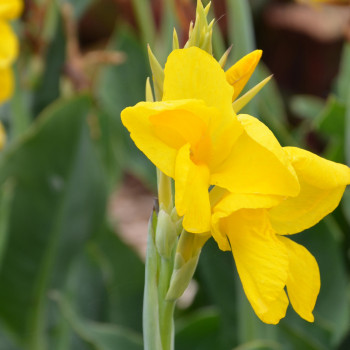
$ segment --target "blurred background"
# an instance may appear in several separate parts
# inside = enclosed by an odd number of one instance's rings
[[[0,106],[0,118],[6,130],[7,142],[0,157],[0,350],[125,350],[142,349],[142,308],[145,248],[148,220],[154,201],[156,180],[154,167],[134,146],[120,120],[120,110],[144,99],[145,81],[150,74],[147,55],[148,42],[162,65],[171,50],[173,27],[176,27],[181,44],[186,43],[190,21],[195,19],[196,0],[26,0],[22,16],[11,24],[20,40],[20,54],[14,66],[16,85],[12,99]],[[215,18],[213,41],[214,55],[218,60],[229,46],[233,45],[226,68],[257,47],[264,51],[262,60],[247,89],[273,72],[274,78],[245,109],[270,127],[282,145],[297,145],[335,161],[350,164],[350,6],[348,1],[326,1],[238,0],[213,0],[209,18]],[[287,315],[278,326],[265,325],[258,320],[245,297],[230,253],[222,253],[212,240],[203,249],[194,281],[178,304],[176,312],[176,350],[248,350],[253,349],[350,350],[350,193],[348,189],[338,209],[315,227],[292,238],[307,247],[320,264],[321,292],[315,308],[315,323],[304,322],[289,306]]]

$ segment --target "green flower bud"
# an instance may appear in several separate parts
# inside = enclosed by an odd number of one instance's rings
[[[172,251],[178,237],[176,225],[173,221],[168,213],[162,209],[158,212],[158,218],[156,230],[156,240],[155,238],[157,250],[160,256],[164,258],[169,259],[171,256]]]

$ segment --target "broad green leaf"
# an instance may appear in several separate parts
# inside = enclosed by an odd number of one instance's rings
[[[91,344],[95,350],[114,350],[118,349],[133,350],[142,350],[143,348],[141,335],[126,328],[111,324],[92,322],[82,318],[75,312],[67,300],[62,295],[55,295],[58,301],[62,312],[67,320],[78,335],[87,342]]]
[[[175,348],[183,350],[211,350],[213,349],[222,350],[226,349],[219,345],[220,316],[215,308],[207,308],[205,309],[200,309],[181,319],[177,320],[176,325]]]
[[[62,21],[61,19],[56,22],[55,34],[53,39],[48,47],[45,60],[45,68],[42,74],[40,84],[35,92],[33,106],[33,115],[37,115],[46,107],[60,96],[60,79],[65,59],[65,46],[66,44]]]
[[[96,260],[94,245],[89,241],[76,257],[72,263],[70,268],[67,272],[67,278],[66,285],[62,290],[62,294],[64,294],[79,315],[91,321],[100,322],[104,322],[108,321],[108,297],[103,274]],[[90,350],[91,346],[76,334],[68,321],[62,317],[60,323],[56,326],[52,336],[52,341],[50,345],[55,349],[60,350],[70,349],[79,350]],[[59,307],[57,302],[53,301],[55,308]],[[57,293],[56,291],[50,295]]]
[[[142,309],[144,276],[144,265],[136,254],[128,246],[124,244],[108,226],[104,225],[99,234],[93,241],[90,248],[94,251],[94,255],[97,263],[102,272],[104,279],[108,297],[107,311],[108,319],[113,323],[141,332],[142,328]]]
[[[37,121],[18,141],[9,148],[0,163],[0,184],[10,177],[15,185],[14,195],[9,224],[8,238],[0,272],[0,318],[18,339],[30,349],[46,349],[47,342],[46,335],[48,327],[53,327],[55,319],[51,317],[48,324],[48,292],[53,288],[61,288],[66,278],[66,273],[75,254],[80,251],[85,241],[94,234],[99,227],[104,214],[105,200],[105,190],[102,168],[92,144],[86,121],[90,103],[88,98],[82,96],[65,101],[58,102],[45,111]]]

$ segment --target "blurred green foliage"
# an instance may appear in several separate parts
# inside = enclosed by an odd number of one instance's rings
[[[87,350],[142,349],[142,304],[144,277],[144,264],[131,248],[121,241],[111,227],[106,208],[108,199],[126,172],[138,177],[148,189],[155,189],[155,171],[152,165],[135,147],[121,123],[119,115],[122,109],[144,99],[145,78],[150,75],[145,44],[149,42],[164,61],[172,42],[172,26],[180,24],[171,0],[164,1],[163,20],[157,32],[148,1],[130,1],[140,30],[138,34],[124,23],[118,23],[109,39],[108,48],[124,52],[127,58],[122,64],[102,67],[88,92],[79,93],[73,89],[64,92],[63,73],[67,58],[67,40],[60,8],[62,2],[53,2],[43,35],[51,38],[42,56],[41,69],[35,70],[35,53],[24,49],[17,65],[17,89],[11,103],[1,108],[1,117],[7,128],[10,141],[0,157],[0,350]],[[203,250],[196,275],[198,292],[192,305],[176,312],[176,347],[182,350],[216,350],[291,349],[305,350],[350,349],[350,261],[350,194],[349,190],[337,211],[315,227],[294,237],[315,255],[320,267],[322,288],[315,310],[315,323],[309,324],[289,310],[286,318],[277,326],[266,325],[258,320],[245,297],[231,255],[220,251],[211,240]],[[344,45],[341,68],[332,92],[326,101],[307,95],[293,96],[288,107],[275,82],[271,82],[248,109],[269,126],[283,145],[300,144],[308,131],[316,132],[324,143],[323,155],[330,159],[350,164],[350,44]],[[238,58],[255,47],[250,5],[247,0],[227,0],[229,38],[234,44],[233,57]],[[71,1],[76,21],[96,3],[89,0]],[[218,58],[222,54],[224,41],[219,30],[214,31],[214,53]],[[301,120],[292,130],[287,118],[288,109]],[[258,81],[269,74],[266,67],[261,66],[254,79]],[[38,0],[35,4],[39,9],[42,2]]]

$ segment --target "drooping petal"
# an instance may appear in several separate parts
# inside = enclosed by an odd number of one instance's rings
[[[259,313],[257,313],[257,316],[264,322],[268,324],[278,324],[281,319],[285,316],[287,308],[289,304],[289,301],[285,291],[283,289],[279,297],[268,305],[267,306],[267,311]],[[257,309],[253,307],[255,311]]]
[[[212,169],[211,184],[226,188],[231,192],[238,193],[247,193],[268,194],[286,196],[296,196],[300,190],[297,177],[288,157],[270,130],[262,123],[255,118],[247,115],[240,115],[238,118],[244,128],[244,132],[233,146],[230,154],[222,164],[215,169]]]
[[[287,290],[290,301],[295,311],[304,319],[310,322],[314,321],[313,311],[320,288],[320,277],[318,265],[315,259],[306,248],[285,237],[279,237],[279,240],[286,246],[289,257],[289,274],[287,282]]]
[[[298,148],[290,147],[286,147],[285,150],[289,156],[299,179],[301,189],[299,195],[294,198],[288,198],[280,204],[269,211],[272,227],[280,234],[292,234],[300,232],[314,225],[331,212],[338,206],[346,186],[350,181],[350,170],[347,166],[326,160],[310,152]]]
[[[242,209],[232,214],[226,218],[222,219],[220,226],[222,232],[228,236],[239,275],[246,295],[257,315],[261,317],[261,315],[268,314],[270,305],[277,309],[272,314],[270,322],[276,322],[276,315],[283,317],[285,311],[284,306],[284,302],[279,301],[282,292],[286,284],[288,276],[288,253],[284,245],[275,235],[270,226],[265,209]]]
[[[1,37],[0,46],[0,68],[7,68],[13,61],[16,57],[18,53],[18,41],[9,24],[4,21],[0,20],[0,39]]]
[[[262,55],[262,50],[255,50],[242,58],[226,71],[226,78],[230,85],[234,86],[234,93],[232,96],[232,101],[234,101],[238,96],[250,78],[254,71]]]
[[[22,11],[23,7],[23,1],[21,0],[1,0],[0,3],[0,19],[10,20],[18,17]]]
[[[226,80],[225,73],[217,61],[210,55],[206,52],[196,47],[189,47],[191,48],[175,50],[170,54],[167,60],[164,71],[165,75],[163,91],[163,100],[194,99],[199,99],[204,101],[206,105],[215,107],[223,112],[212,122],[220,123],[220,118],[231,118],[233,113],[231,103],[231,98],[233,94],[233,89]]]
[[[211,210],[210,205],[208,189],[209,185],[209,171],[206,165],[197,165],[191,160],[190,153],[190,144],[185,144],[179,151],[176,159],[175,176],[175,204],[177,211],[180,216],[184,215],[183,224],[184,229],[192,233],[201,233],[210,231]]]
[[[10,98],[12,94],[14,86],[14,79],[13,74],[11,68],[3,68],[5,69],[0,69],[0,103]]]
[[[175,177],[175,162],[178,149],[189,141],[196,139],[206,122],[210,119],[213,112],[211,108],[206,107],[203,102],[194,100],[179,100],[177,101],[155,102],[141,102],[134,106],[124,109],[121,114],[121,118],[124,125],[129,131],[131,137],[137,146],[162,172],[171,177]],[[190,140],[185,139],[190,137]]]

